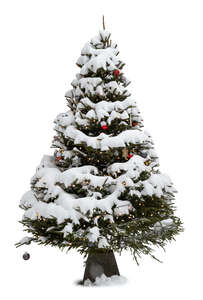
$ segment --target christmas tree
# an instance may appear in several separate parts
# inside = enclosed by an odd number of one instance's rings
[[[45,155],[31,180],[31,190],[25,193],[20,202],[20,207],[25,210],[21,223],[25,226],[25,230],[32,235],[22,239],[16,246],[29,244],[33,241],[39,244],[56,246],[65,250],[75,249],[88,258],[84,278],[94,281],[97,275],[104,273],[107,277],[119,273],[112,251],[120,253],[124,250],[129,249],[136,261],[140,254],[147,254],[157,259],[153,253],[153,246],[163,247],[177,234],[182,231],[182,224],[179,218],[175,216],[174,195],[176,191],[168,175],[160,173],[158,158],[153,146],[153,142],[149,133],[143,130],[142,119],[135,100],[131,96],[127,89],[130,82],[124,75],[123,70],[124,63],[119,59],[117,45],[111,41],[110,34],[104,28],[100,33],[84,46],[77,62],[80,71],[72,83],[72,89],[65,94],[69,110],[58,115],[55,120],[55,134],[52,145],[55,149],[54,156]],[[94,272],[90,271],[91,264],[95,265]]]

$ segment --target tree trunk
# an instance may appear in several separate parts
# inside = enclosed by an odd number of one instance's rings
[[[120,275],[116,261],[114,254],[112,250],[105,251],[100,249],[96,250],[95,251],[95,252],[89,254],[87,259],[86,266],[84,274],[83,282],[88,279],[92,282],[94,282],[97,276],[98,277],[99,277],[103,274],[108,277],[110,277],[114,275]]]

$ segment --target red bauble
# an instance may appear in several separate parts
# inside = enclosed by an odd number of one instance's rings
[[[132,124],[133,127],[137,126],[139,123],[137,121],[133,121]]]
[[[129,159],[133,157],[133,154],[131,152],[128,156]]]
[[[117,68],[114,72],[114,75],[117,76],[118,76],[120,72],[119,71]]]
[[[56,159],[58,161],[62,160],[62,156],[57,156]]]
[[[108,129],[108,125],[104,125],[100,127],[104,130],[107,130]]]

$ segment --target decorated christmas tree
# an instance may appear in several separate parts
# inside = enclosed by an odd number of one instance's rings
[[[160,172],[158,159],[150,134],[144,130],[141,116],[135,100],[126,89],[130,82],[124,75],[123,71],[124,63],[119,59],[117,45],[112,42],[110,33],[103,29],[98,35],[85,44],[77,61],[79,71],[72,83],[72,88],[65,95],[69,109],[65,112],[58,115],[55,120],[55,134],[52,145],[55,150],[53,156],[45,155],[31,180],[31,190],[25,193],[20,202],[20,207],[25,210],[21,223],[30,235],[22,239],[16,246],[33,243],[56,246],[65,250],[75,249],[88,258],[83,282],[87,279],[94,281],[97,276],[104,274],[109,277],[113,275],[119,275],[118,269],[113,252],[120,253],[124,250],[130,250],[136,262],[141,253],[147,254],[157,259],[153,253],[153,246],[164,247],[168,241],[172,240],[176,234],[183,230],[181,220],[175,215],[174,198],[175,189],[169,176]]]

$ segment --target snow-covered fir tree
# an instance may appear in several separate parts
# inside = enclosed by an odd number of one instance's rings
[[[154,149],[152,139],[148,132],[144,131],[141,116],[135,100],[126,89],[130,83],[123,73],[124,63],[119,59],[117,45],[111,41],[109,32],[103,30],[84,46],[77,62],[80,71],[72,83],[72,89],[65,94],[69,110],[58,115],[55,120],[55,134],[52,145],[55,149],[54,156],[45,155],[31,180],[31,190],[25,193],[20,202],[20,207],[25,210],[21,223],[25,226],[25,230],[32,235],[22,239],[17,245],[29,244],[32,240],[39,244],[57,246],[62,249],[75,249],[85,255],[98,250],[105,251],[110,249],[119,253],[124,249],[130,249],[136,261],[140,253],[149,254],[154,258],[152,245],[164,247],[167,242],[172,240],[182,229],[182,224],[179,218],[175,216],[174,197],[175,190],[169,176],[160,172],[157,154]]]

